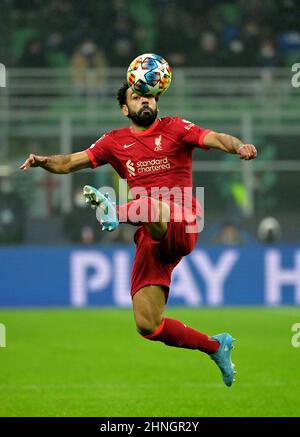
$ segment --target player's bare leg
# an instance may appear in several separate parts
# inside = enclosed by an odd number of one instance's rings
[[[169,346],[198,350],[207,353],[218,366],[221,371],[224,383],[228,386],[231,386],[234,380],[234,366],[231,360],[230,355],[232,347],[233,338],[227,333],[217,335],[212,337],[207,335],[187,326],[179,321],[174,319],[164,317],[164,311],[166,300],[166,288],[158,285],[149,285],[140,289],[133,297],[133,308],[136,325],[138,331],[144,338],[154,341],[160,341]]]
[[[165,292],[162,286],[156,285],[151,285],[141,288],[133,297],[133,309],[136,325],[138,331],[142,336],[146,336],[151,334],[156,331],[162,322],[165,305],[166,301],[166,297]]]

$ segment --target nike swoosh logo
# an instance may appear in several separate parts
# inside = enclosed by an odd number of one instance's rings
[[[128,145],[125,145],[122,147],[126,148],[130,147],[136,143],[137,142],[134,142]]]

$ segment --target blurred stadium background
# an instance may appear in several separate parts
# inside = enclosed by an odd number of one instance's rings
[[[194,186],[205,186],[205,227],[196,250],[174,273],[174,286],[170,304],[196,307],[184,310],[185,320],[213,331],[219,313],[224,324],[220,328],[238,331],[249,347],[255,349],[251,331],[256,323],[255,337],[264,331],[267,343],[273,345],[273,327],[277,327],[278,349],[273,350],[272,360],[283,362],[291,379],[298,351],[290,345],[291,326],[299,321],[300,287],[299,179],[300,161],[299,139],[300,90],[292,85],[292,66],[300,61],[300,8],[297,0],[240,0],[233,2],[222,0],[116,0],[106,1],[34,0],[30,2],[3,0],[1,4],[0,42],[0,62],[6,66],[6,87],[0,88],[0,252],[0,321],[7,327],[7,353],[1,367],[3,395],[0,414],[107,415],[210,415],[215,405],[199,395],[180,409],[178,400],[167,409],[151,408],[151,400],[158,392],[153,385],[162,383],[167,397],[168,387],[156,378],[148,387],[141,377],[135,382],[129,362],[124,364],[129,393],[134,393],[145,406],[136,410],[132,398],[121,398],[118,408],[113,393],[104,409],[105,398],[98,398],[90,409],[80,404],[77,390],[84,390],[88,401],[94,386],[111,393],[124,381],[121,374],[109,376],[108,368],[116,365],[117,351],[107,343],[104,349],[108,362],[103,362],[99,343],[89,337],[89,349],[99,366],[76,360],[81,345],[93,332],[87,328],[90,318],[99,339],[107,329],[109,341],[119,336],[118,319],[128,328],[126,348],[131,343],[139,360],[139,347],[151,361],[159,350],[165,360],[183,360],[184,351],[168,351],[157,345],[141,345],[126,309],[103,310],[96,324],[95,312],[56,312],[3,310],[8,307],[43,307],[130,306],[129,290],[130,266],[133,255],[133,229],[124,225],[112,234],[101,233],[91,211],[85,208],[81,192],[84,184],[118,187],[118,177],[110,167],[84,171],[68,176],[51,174],[39,169],[21,173],[18,168],[30,152],[40,154],[65,154],[85,149],[107,131],[128,124],[121,115],[115,97],[130,61],[140,53],[157,52],[170,62],[174,76],[170,89],[160,100],[160,116],[177,115],[206,127],[235,135],[258,146],[258,159],[253,162],[240,162],[235,157],[212,151],[194,154]],[[244,350],[240,357],[244,370],[255,371],[238,394],[241,403],[238,408],[232,394],[226,407],[215,410],[218,415],[297,415],[299,401],[293,389],[286,392],[277,405],[277,390],[283,390],[286,376],[281,367],[273,377],[260,368]],[[221,308],[209,311],[201,306],[231,307],[241,305],[289,305],[295,308],[237,310]],[[53,363],[55,374],[46,365],[45,346],[65,357]],[[50,332],[58,319],[63,332],[58,347]],[[83,373],[65,374],[73,359],[77,370],[85,366],[91,371],[89,378]],[[217,383],[210,386],[215,399],[223,396]],[[108,386],[99,384],[99,368],[104,372]],[[187,399],[192,381],[186,381],[183,391]],[[38,351],[42,365],[29,360]],[[75,323],[78,336],[72,337],[70,324]],[[16,358],[25,365],[22,378]],[[65,381],[64,395],[55,391]],[[150,366],[147,372],[148,383],[151,377]],[[24,405],[19,391],[27,398]],[[162,377],[169,376],[165,368]],[[250,405],[246,400],[250,390]]]

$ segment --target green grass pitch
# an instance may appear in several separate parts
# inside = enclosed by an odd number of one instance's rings
[[[0,310],[0,322],[6,325],[7,348],[0,348],[0,416],[95,416],[99,417],[136,416],[156,417],[161,416],[300,416],[300,348],[294,348],[291,344],[291,326],[300,320],[300,313],[298,308],[268,309],[264,308],[194,309],[168,309],[166,314],[210,335],[227,331],[237,338],[232,356],[237,371],[236,382],[231,388],[226,387],[216,366],[206,355],[196,351],[168,347],[160,343],[142,339],[136,332],[131,311],[118,309],[98,309],[76,310]]]

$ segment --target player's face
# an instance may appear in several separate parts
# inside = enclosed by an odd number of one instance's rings
[[[128,88],[126,98],[126,105],[123,105],[122,111],[124,115],[131,119],[133,122],[139,126],[146,127],[150,126],[156,119],[158,110],[157,109],[157,103],[154,96],[140,96],[132,92],[132,90]]]

